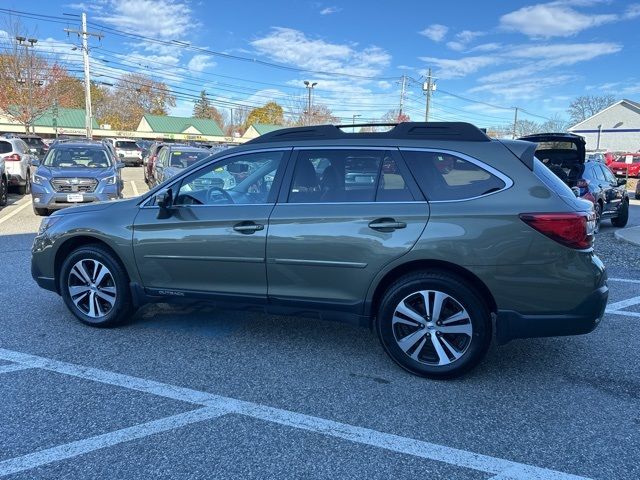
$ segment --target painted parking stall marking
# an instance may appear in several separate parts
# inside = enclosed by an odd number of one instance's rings
[[[0,348],[0,358],[28,368],[37,368],[156,395],[197,405],[203,407],[194,410],[47,449],[0,462],[0,476],[5,476],[74,457],[100,449],[200,422],[211,420],[230,414],[242,415],[290,427],[429,460],[433,460],[454,466],[468,468],[494,475],[492,478],[517,480],[534,479],[581,480],[586,478],[578,476],[427,442],[277,408],[141,378],[55,360]]]

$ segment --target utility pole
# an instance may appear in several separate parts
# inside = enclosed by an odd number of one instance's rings
[[[436,88],[434,81],[433,83],[432,71],[429,67],[426,81],[423,84],[423,90],[425,94],[426,98],[425,117],[425,122],[429,122],[429,117],[431,98],[432,93]]]
[[[38,40],[34,38],[27,38],[20,36],[15,36],[16,40],[18,44],[24,46],[25,53],[28,63],[28,72],[26,81],[28,84],[28,103],[29,121],[27,126],[27,133],[36,133],[33,124],[34,117],[33,106],[33,79],[32,75],[33,67],[33,53],[29,54],[29,48],[33,49]],[[18,83],[23,83],[19,78]]]
[[[311,124],[311,116],[312,96],[312,92],[313,88],[317,85],[317,82],[310,82],[305,80],[304,83],[308,91],[307,117],[307,120],[308,124]]]
[[[87,24],[86,13],[82,12],[82,27],[81,31],[70,29],[64,29],[67,34],[71,33],[75,33],[82,38],[82,46],[84,65],[85,97],[85,119],[86,137],[91,140],[92,136],[92,110],[91,101],[89,59],[88,37],[93,36],[101,40],[104,35],[87,31]]]
[[[403,74],[402,78],[401,89],[400,101],[398,117],[398,121],[399,121],[403,114],[404,100],[406,89],[407,76]]]
[[[513,133],[512,135],[514,140],[516,137],[516,133],[518,117],[518,107],[514,107],[515,110],[513,128]]]

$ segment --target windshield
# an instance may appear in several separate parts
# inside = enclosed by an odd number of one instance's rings
[[[115,143],[115,147],[120,149],[133,150],[137,150],[140,148],[135,142],[131,141],[116,141]]]
[[[31,147],[40,147],[44,146],[44,142],[40,138],[34,137],[26,137],[21,139]]]
[[[170,166],[176,168],[186,168],[207,157],[211,155],[211,153],[207,151],[173,151],[171,154]]]
[[[44,166],[56,168],[107,168],[112,166],[106,151],[102,149],[78,147],[67,147],[65,148],[54,148],[49,152],[43,162]]]

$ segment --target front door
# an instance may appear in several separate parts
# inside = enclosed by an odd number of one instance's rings
[[[268,220],[274,204],[281,173],[288,155],[288,150],[270,150],[233,155],[214,161],[186,176],[171,185],[174,206],[169,215],[159,215],[160,209],[152,204],[141,208],[134,225],[134,253],[144,287],[152,294],[213,296],[217,294],[264,298],[266,294],[265,250]]]
[[[408,252],[419,238],[428,221],[429,207],[416,186],[396,150],[378,149],[335,148],[331,149],[299,149],[295,151],[295,168],[288,174],[281,190],[280,198],[271,215],[267,244],[267,268],[270,303],[313,309],[342,311],[356,314],[361,313],[366,294],[373,278],[385,265]]]

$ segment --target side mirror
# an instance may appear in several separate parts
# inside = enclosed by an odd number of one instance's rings
[[[36,159],[32,159],[30,163],[31,166],[36,167],[40,166],[40,160]]]
[[[116,167],[117,169],[121,169],[125,167],[125,163],[120,161],[116,162]]]
[[[623,178],[619,178],[618,180],[617,178],[617,184],[618,186],[622,186],[627,184],[627,180]]]
[[[173,206],[173,197],[172,190],[171,189],[167,190],[164,190],[158,193],[155,197],[155,202],[159,209],[158,218],[162,219],[170,217]]]

